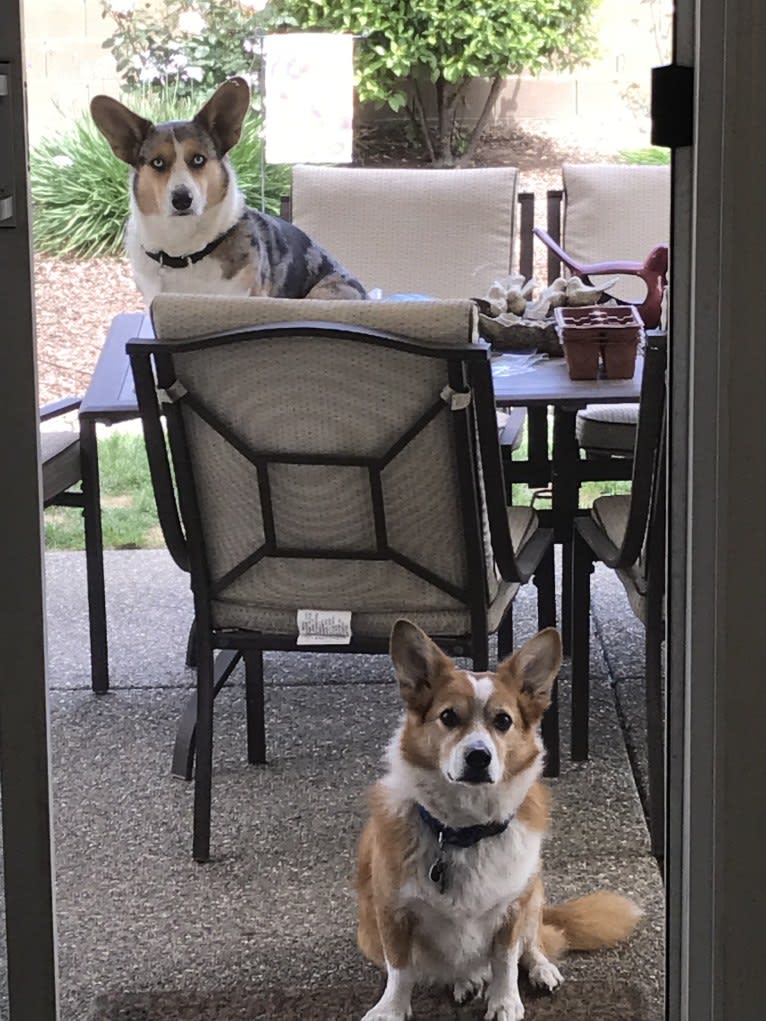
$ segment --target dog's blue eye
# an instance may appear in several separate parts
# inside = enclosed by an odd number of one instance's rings
[[[441,712],[440,717],[441,722],[448,728],[452,728],[458,725],[459,719],[457,714],[452,708],[447,708]]]
[[[151,166],[155,169],[159,171],[165,169],[165,161],[160,157],[156,157],[151,160]]]
[[[206,160],[205,156],[201,154],[196,154],[191,158],[190,162],[192,167],[199,168],[205,164]]]
[[[508,731],[512,724],[512,720],[509,714],[505,712],[500,712],[495,717],[494,723],[497,730],[504,733]]]

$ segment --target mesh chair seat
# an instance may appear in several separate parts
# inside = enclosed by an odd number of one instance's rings
[[[419,626],[435,637],[468,633],[471,627],[470,614],[464,605],[397,565],[386,562],[369,562],[349,561],[333,563],[334,589],[344,592],[349,605],[356,607],[351,619],[352,633],[358,637],[387,638],[396,620],[402,616],[415,618]],[[264,560],[252,569],[254,573],[247,583],[247,589],[261,597],[257,603],[237,598],[236,585],[229,588],[225,599],[213,600],[213,624],[220,629],[233,628],[295,636],[298,632],[296,620],[294,596],[296,582],[299,578],[307,606],[320,610],[340,610],[336,599],[327,599],[327,563],[315,560]],[[508,520],[514,549],[518,554],[537,528],[537,514],[529,507],[520,506],[508,508]],[[488,609],[488,627],[490,632],[497,630],[520,585],[497,579]],[[280,603],[279,593],[284,593],[285,599]]]
[[[82,476],[80,453],[79,434],[71,431],[53,431],[43,430],[40,434],[43,494],[43,502],[47,502],[78,483]]]

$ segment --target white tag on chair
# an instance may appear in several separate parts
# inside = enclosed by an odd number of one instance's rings
[[[297,645],[334,645],[349,644],[352,636],[351,625],[351,611],[330,611],[306,609],[298,609],[297,614],[298,637]]]

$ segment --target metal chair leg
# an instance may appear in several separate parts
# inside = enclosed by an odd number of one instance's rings
[[[209,860],[210,850],[213,730],[214,678],[214,660],[209,638],[206,633],[198,643],[196,743],[196,758],[193,821],[193,857],[198,862],[203,863]]]
[[[499,663],[506,658],[512,653],[514,644],[513,621],[513,604],[511,604],[502,620],[497,632],[497,659]]]
[[[98,694],[105,694],[109,688],[107,632],[102,530],[96,429],[95,422],[83,419],[80,424],[80,436],[83,512],[90,642],[92,690]]]
[[[564,541],[561,546],[562,569],[561,608],[561,630],[563,654],[570,657],[572,649],[572,616],[574,611],[571,605],[573,580],[573,541]]]
[[[472,643],[473,648],[472,661],[473,670],[477,672],[483,672],[489,670],[489,658],[488,637],[485,632],[483,635],[474,635]]]
[[[173,776],[189,781],[193,778],[197,719],[197,693],[196,688],[185,705],[176,733],[171,770]],[[215,657],[214,670],[214,697],[216,696],[240,660],[242,653],[237,650],[223,650]]]
[[[540,630],[549,627],[556,627],[555,573],[554,568],[554,548],[552,543],[541,560],[533,579],[534,584],[537,590],[537,623]]]
[[[195,668],[197,664],[196,659],[196,619],[192,619],[187,640],[186,657],[185,661],[188,668]]]
[[[266,751],[264,702],[263,651],[258,649],[244,651],[245,671],[247,735],[248,763],[261,765],[266,763]]]
[[[573,761],[587,760],[589,751],[589,669],[590,647],[590,578],[593,568],[592,552],[575,526],[572,553],[571,646],[571,754]]]
[[[534,583],[537,589],[537,618],[538,628],[555,627],[556,623],[554,554],[552,543],[539,565],[534,577]],[[544,714],[541,726],[541,732],[546,751],[546,759],[544,773],[545,777],[557,777],[560,772],[560,733],[557,679],[554,683],[550,705]]]

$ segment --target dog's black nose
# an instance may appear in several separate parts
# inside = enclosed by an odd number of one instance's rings
[[[181,187],[174,190],[172,194],[171,201],[174,208],[178,211],[184,211],[189,209],[192,203],[192,196],[188,189],[183,187]]]
[[[487,769],[491,761],[491,754],[484,746],[477,746],[472,748],[466,753],[465,758],[466,766],[473,772],[478,772]]]

